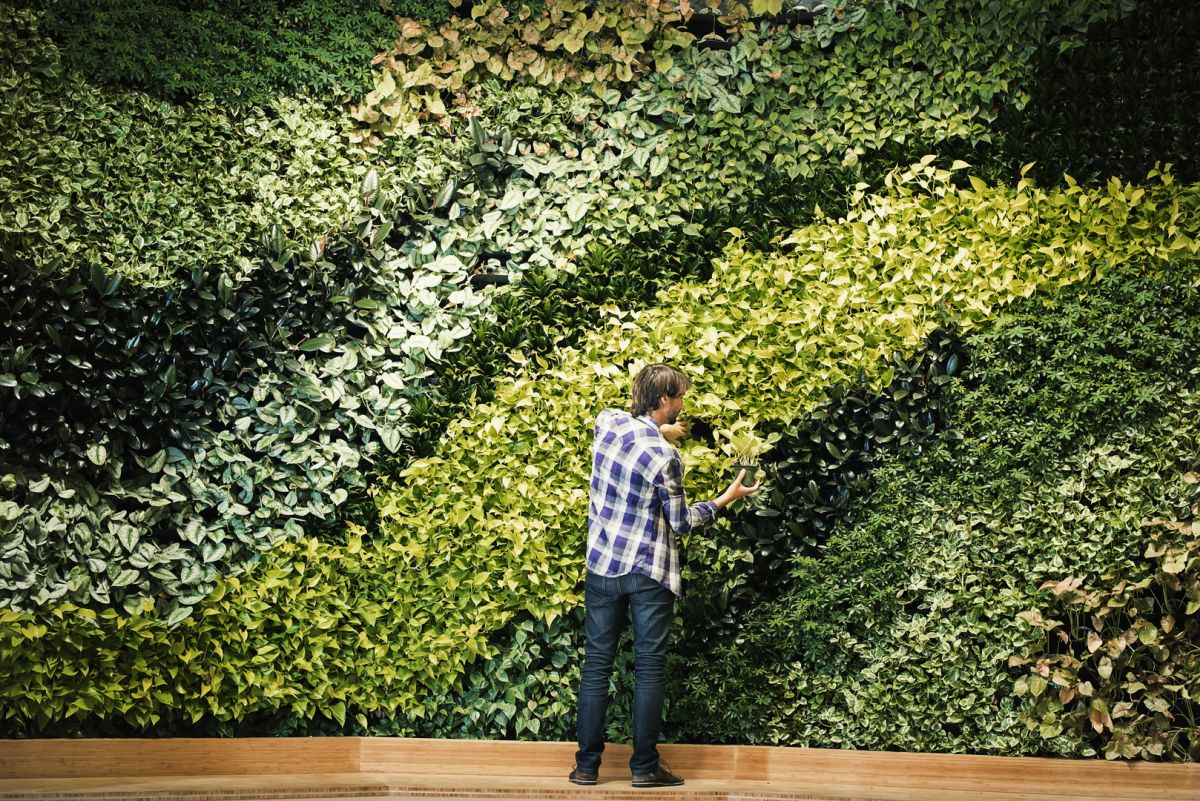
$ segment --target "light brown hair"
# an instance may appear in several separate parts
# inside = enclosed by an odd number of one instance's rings
[[[679,397],[691,387],[691,380],[685,373],[674,367],[664,364],[654,364],[644,367],[633,380],[631,413],[635,416],[648,414],[658,408],[662,396]]]

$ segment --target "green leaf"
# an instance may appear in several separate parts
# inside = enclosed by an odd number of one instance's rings
[[[138,580],[140,575],[137,570],[127,568],[121,571],[117,577],[112,582],[112,587],[122,587],[131,585]]]
[[[581,221],[587,212],[589,203],[587,198],[576,195],[568,199],[566,206],[566,212],[568,217],[572,222],[577,223]]]
[[[307,339],[300,343],[298,349],[305,352],[309,352],[320,351],[327,352],[331,350],[336,342],[333,336],[327,333],[323,333]]]
[[[94,443],[88,447],[86,451],[89,461],[98,466],[104,465],[107,460],[108,454],[107,448],[102,444]]]

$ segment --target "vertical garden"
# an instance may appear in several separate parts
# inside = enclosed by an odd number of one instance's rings
[[[592,420],[601,408],[624,405],[631,375],[645,363],[671,361],[693,376],[684,453],[690,498],[715,497],[747,448],[766,470],[766,488],[713,528],[684,537],[684,583],[668,670],[667,738],[690,742],[1194,761],[1200,754],[1200,60],[1193,35],[1200,13],[1185,1],[838,0],[820,8],[753,2],[267,0],[138,2],[0,0],[0,729],[6,737],[348,735],[571,740],[581,651],[582,584]],[[609,737],[626,739],[633,665],[619,662]]]

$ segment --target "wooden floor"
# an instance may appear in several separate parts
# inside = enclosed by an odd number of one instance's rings
[[[464,781],[463,777],[347,774],[297,774],[254,777],[237,776],[175,777],[0,781],[0,798],[4,801],[237,801],[356,799],[506,799],[537,799],[541,801],[644,801],[649,798],[664,801],[915,801],[1106,801],[1112,797],[1064,792],[1064,787],[1008,792],[996,788],[976,790],[889,786],[838,785],[822,782],[818,776],[807,782],[781,782],[742,780],[688,779],[683,786],[672,788],[634,789],[627,780],[607,780],[593,787],[577,787],[564,779],[535,778]],[[1196,801],[1197,789],[1187,794],[1145,796],[1144,801]]]
[[[1200,765],[1168,765],[1140,763],[731,746],[663,746],[660,751],[687,783],[675,788],[634,789],[629,782],[627,746],[609,746],[598,786],[581,788],[565,780],[573,762],[573,744],[421,740],[386,738],[283,738],[232,740],[118,740],[0,741],[0,801],[266,801],[270,799],[536,799],[540,801],[621,801],[646,798],[683,801],[1025,801],[1200,801]]]

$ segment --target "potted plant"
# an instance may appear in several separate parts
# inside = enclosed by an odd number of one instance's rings
[[[733,467],[734,478],[743,470],[745,470],[745,475],[743,479],[743,484],[747,486],[753,485],[756,481],[757,472],[759,468],[758,457],[752,450],[742,450],[737,453]]]
[[[777,433],[764,439],[756,435],[750,423],[746,421],[739,421],[729,429],[717,430],[717,435],[724,441],[723,448],[733,456],[733,475],[735,479],[742,470],[747,471],[742,483],[747,486],[755,484],[761,468],[759,462],[761,456],[771,448],[774,442],[780,437]]]

